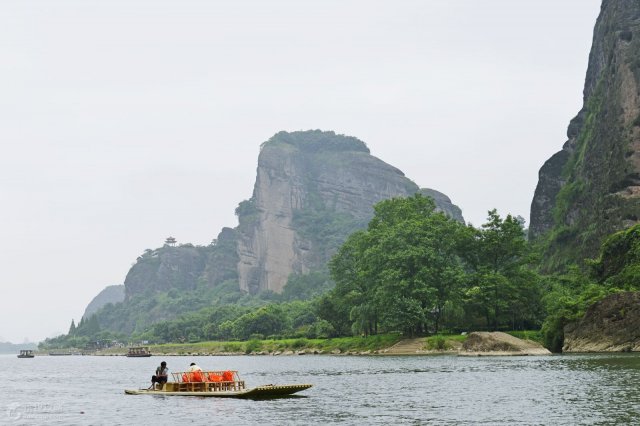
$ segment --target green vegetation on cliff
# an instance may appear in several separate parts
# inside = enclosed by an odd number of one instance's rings
[[[369,154],[370,152],[368,148],[364,142],[354,137],[342,135],[337,135],[332,131],[310,130],[312,131],[296,132],[291,133],[283,131],[276,134],[261,146],[269,144],[287,144],[302,150],[310,152],[332,151],[335,152],[348,151],[363,152]]]
[[[588,273],[582,271],[575,265],[563,274],[549,276],[547,280],[547,291],[545,298],[548,313],[542,329],[545,340],[545,345],[551,350],[557,352],[561,351],[564,339],[564,327],[569,323],[581,319],[588,307],[612,293],[623,291],[640,291],[640,225],[636,225],[627,229],[613,234],[606,238],[600,249],[600,254],[596,259],[586,262],[591,267]]]

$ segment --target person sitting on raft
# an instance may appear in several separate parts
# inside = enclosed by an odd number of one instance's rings
[[[205,378],[203,373],[201,367],[192,362],[189,369],[187,373],[183,374],[183,382],[204,382]]]
[[[165,383],[166,383],[168,379],[168,374],[169,370],[168,370],[166,362],[162,361],[160,365],[156,370],[156,374],[152,376],[152,385],[149,387],[155,389],[155,384],[158,383],[161,389]]]

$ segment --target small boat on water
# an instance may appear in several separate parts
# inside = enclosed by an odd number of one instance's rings
[[[279,397],[290,395],[311,388],[311,384],[264,385],[252,388],[246,388],[244,381],[239,378],[237,371],[228,370],[226,371],[204,371],[171,373],[175,381],[165,383],[160,388],[138,389],[131,389],[125,390],[125,394],[132,395],[143,395],[147,394],[154,395],[178,396],[218,397],[254,399]]]
[[[20,350],[20,353],[16,356],[19,358],[33,358],[36,356],[33,354],[33,350]]]
[[[127,354],[125,355],[128,357],[149,357],[152,355],[149,349],[149,347],[130,347]]]
[[[70,356],[73,354],[70,352],[49,352],[49,355],[52,356]]]

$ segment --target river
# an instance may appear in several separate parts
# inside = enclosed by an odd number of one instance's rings
[[[32,359],[19,359],[14,355],[0,355],[1,390],[0,395],[0,424],[21,425],[204,425],[217,424],[232,425],[343,424],[347,425],[402,424],[567,424],[638,424],[640,420],[640,355],[630,354],[568,355],[529,357],[384,356],[232,356],[127,358],[123,357],[71,356],[55,357],[43,356]],[[259,400],[124,395],[124,388],[148,387],[151,375],[161,360],[166,360],[171,371],[184,371],[193,360],[204,369],[236,369],[249,387],[263,384],[312,383],[314,387],[302,392],[300,397]]]

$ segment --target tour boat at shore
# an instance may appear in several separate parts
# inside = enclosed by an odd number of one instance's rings
[[[128,357],[149,357],[152,355],[148,347],[130,347],[127,354],[125,355]]]
[[[290,395],[312,387],[312,384],[297,384],[277,385],[269,384],[247,389],[243,380],[239,378],[237,371],[226,370],[228,371],[203,371],[171,373],[175,381],[165,383],[160,388],[137,389],[126,389],[124,394],[133,395],[144,395],[187,396],[210,397],[250,398],[269,398]]]

